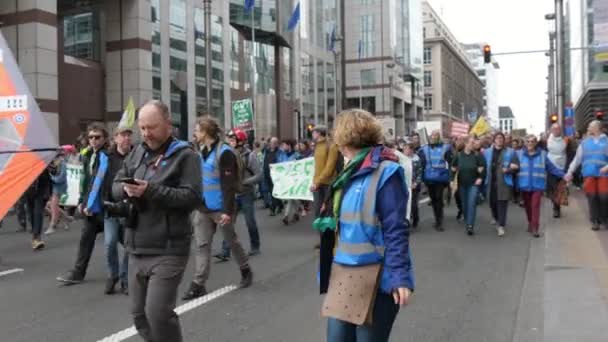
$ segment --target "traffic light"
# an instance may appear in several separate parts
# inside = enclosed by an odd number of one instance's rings
[[[312,124],[308,124],[307,127],[307,133],[308,139],[312,139],[312,133],[314,129],[314,125]]]
[[[491,63],[492,54],[490,45],[486,45],[483,47],[484,63],[487,64]]]
[[[550,118],[551,123],[554,124],[558,122],[558,115],[556,114],[552,114]]]
[[[597,120],[603,120],[604,116],[604,112],[599,110],[595,112],[595,116]]]

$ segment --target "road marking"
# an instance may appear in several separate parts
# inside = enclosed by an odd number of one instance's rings
[[[24,270],[25,269],[17,268],[16,269],[12,269],[5,271],[0,272],[0,277],[8,275],[15,273],[23,272]]]
[[[194,309],[231,292],[239,288],[235,285],[230,285],[212,292],[204,296],[190,301],[177,307],[174,311],[179,315]],[[132,326],[119,332],[97,341],[100,342],[117,342],[125,340],[138,334],[134,326]]]
[[[419,201],[419,204],[424,204],[429,202],[430,201],[430,197],[426,197],[428,198],[425,198]]]

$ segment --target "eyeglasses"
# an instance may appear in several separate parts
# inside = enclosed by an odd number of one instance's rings
[[[536,143],[536,141],[534,140],[530,140],[526,141],[526,143]]]
[[[87,139],[92,140],[100,140],[102,137],[99,135],[91,135],[87,137],[89,138]]]

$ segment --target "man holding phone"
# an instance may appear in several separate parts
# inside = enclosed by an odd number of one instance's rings
[[[57,277],[58,281],[66,285],[71,285],[80,283],[84,280],[91,256],[94,249],[97,234],[104,231],[104,217],[103,202],[104,182],[112,182],[108,180],[109,174],[109,159],[106,150],[106,145],[108,133],[103,124],[99,123],[92,123],[87,127],[89,147],[83,155],[84,177],[83,187],[78,206],[79,210],[85,217],[85,225],[81,232],[80,241],[78,247],[77,258],[73,269],[69,271],[65,274]]]
[[[135,327],[142,338],[146,341],[166,341],[179,342],[183,340],[178,315],[173,311],[176,305],[177,291],[189,258],[192,231],[189,215],[201,201],[200,159],[187,142],[178,140],[172,136],[171,114],[166,104],[152,99],[139,109],[138,123],[144,142],[133,150],[126,158],[115,179],[112,190],[113,197],[117,200],[127,200],[131,207],[124,239],[129,253],[129,292],[131,300],[131,310]]]

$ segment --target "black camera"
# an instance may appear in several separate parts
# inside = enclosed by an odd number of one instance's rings
[[[134,204],[127,200],[124,200],[119,202],[114,202],[104,201],[103,205],[106,213],[109,217],[121,218],[125,218],[125,227],[130,228],[135,228],[137,224],[137,211]]]

